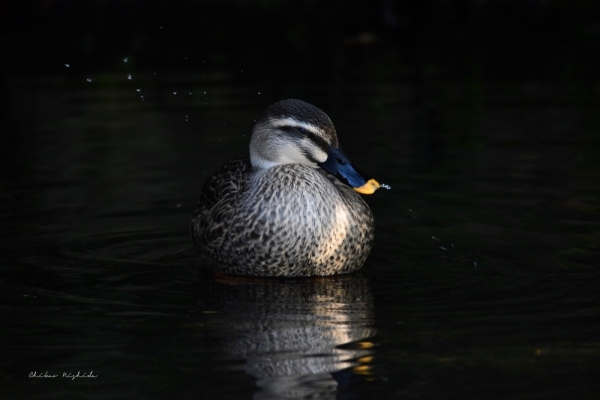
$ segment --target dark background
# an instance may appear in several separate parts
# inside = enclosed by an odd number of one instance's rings
[[[3,2],[0,9],[2,17],[2,47],[4,76],[12,74],[49,74],[66,73],[64,63],[72,64],[70,74],[121,70],[123,57],[128,57],[138,70],[181,70],[194,71],[209,66],[236,76],[240,68],[247,72],[243,79],[252,82],[306,82],[342,80],[367,82],[400,79],[417,79],[424,69],[434,69],[445,76],[464,77],[475,76],[486,80],[505,81],[524,79],[561,81],[567,84],[572,78],[592,82],[598,75],[599,66],[597,54],[600,49],[599,4],[592,1],[493,0],[359,1],[173,1],[93,1],[42,0],[25,2],[15,1]]]

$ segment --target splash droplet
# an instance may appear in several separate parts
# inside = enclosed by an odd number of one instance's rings
[[[177,95],[177,92],[175,91],[172,93],[175,95]]]
[[[130,74],[128,74],[127,77],[128,80],[132,80],[132,75]]]
[[[65,64],[65,65],[68,69],[70,66],[70,64]]]
[[[126,63],[128,62],[128,58],[127,57],[122,60]]]
[[[88,81],[86,82],[92,82],[92,79],[90,78],[85,79]]]
[[[137,92],[141,92],[141,88],[137,88],[136,90]]]
[[[388,190],[391,190],[391,186],[387,184],[381,184],[380,187]]]

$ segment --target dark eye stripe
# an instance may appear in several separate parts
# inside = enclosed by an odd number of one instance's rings
[[[322,150],[326,152],[330,145],[328,144],[326,140],[315,134],[309,130],[304,128],[295,126],[284,125],[277,128],[287,133],[294,133],[300,137],[304,137],[308,138]]]
[[[309,132],[307,136],[322,150],[327,153],[327,149],[331,146],[327,143],[327,141],[311,132]]]

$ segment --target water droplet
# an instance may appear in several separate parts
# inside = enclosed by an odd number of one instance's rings
[[[433,240],[439,240],[437,241],[441,240],[433,236],[432,237]]]
[[[88,81],[86,82],[92,82],[92,79],[90,78],[85,79]]]
[[[177,92],[175,91],[172,93],[175,95],[177,95]]]
[[[158,73],[154,72],[154,76],[155,75]]]
[[[122,60],[126,63],[128,62],[128,58],[127,57]]]
[[[477,266],[477,262],[474,262],[474,268],[477,268],[478,264]]]
[[[160,26],[161,31],[163,28],[163,26]]]
[[[132,75],[130,74],[128,74],[127,77],[128,80],[132,80]]]
[[[262,92],[258,92],[258,95],[262,94],[260,93]]]
[[[192,92],[189,92],[189,95],[192,95]]]
[[[386,184],[382,184],[379,186],[385,189],[390,190],[391,188],[391,186]]]
[[[144,97],[142,94],[140,97],[143,101]]]
[[[438,246],[443,250],[447,250],[445,247],[441,246]]]
[[[65,64],[65,65],[68,69],[70,66],[70,64]]]
[[[179,204],[178,202],[176,205],[177,208],[180,208],[181,206],[180,202]]]
[[[240,71],[243,73],[243,70]]]
[[[207,94],[206,90],[205,92],[204,90],[204,94]]]
[[[186,60],[189,58],[186,56],[183,58]]]
[[[141,88],[137,88],[136,90],[137,92],[141,92]]]

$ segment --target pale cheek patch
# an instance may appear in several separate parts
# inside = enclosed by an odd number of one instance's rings
[[[278,162],[282,164],[303,164],[312,166],[316,166],[309,160],[308,160],[298,147],[294,146],[285,146],[281,151],[278,158]]]
[[[328,154],[321,149],[315,146],[312,153],[315,159],[320,163],[322,163],[326,161],[328,157]]]

